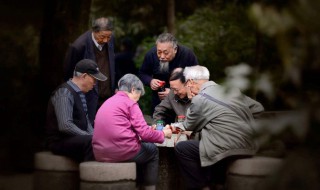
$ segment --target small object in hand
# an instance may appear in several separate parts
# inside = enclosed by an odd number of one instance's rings
[[[159,84],[160,85],[159,88],[159,92],[165,92],[165,81],[160,81]]]

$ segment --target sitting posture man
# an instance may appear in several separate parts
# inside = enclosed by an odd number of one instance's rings
[[[177,68],[175,69],[174,69],[169,78],[170,88],[171,89],[167,97],[163,100],[162,100],[160,104],[155,107],[155,110],[153,114],[153,123],[156,123],[157,120],[164,120],[165,123],[168,124],[175,122],[176,117],[180,115],[185,115],[187,109],[190,105],[191,101],[189,99],[187,95],[187,90],[190,89],[185,86],[185,78],[183,74],[183,68]]]
[[[224,175],[224,167],[229,159],[231,159],[235,156],[251,156],[255,154],[257,150],[256,144],[253,138],[254,134],[253,126],[254,122],[253,113],[260,112],[264,110],[263,106],[256,101],[244,95],[237,89],[226,89],[212,81],[209,81],[209,72],[207,68],[202,66],[195,66],[191,67],[186,67],[184,71],[184,75],[187,81],[187,85],[190,89],[191,94],[189,94],[192,99],[191,104],[187,111],[186,120],[182,123],[186,130],[193,131],[192,136],[193,140],[179,142],[175,147],[175,151],[181,171],[186,183],[186,187],[192,189],[208,189],[212,181],[222,183],[212,175],[221,172],[216,176],[220,177]]]
[[[91,143],[93,131],[93,123],[89,120],[88,111],[85,95],[88,91],[92,90],[97,80],[104,81],[108,78],[99,71],[97,64],[93,61],[88,59],[83,59],[76,64],[72,79],[64,83],[53,92],[48,104],[46,129],[47,139],[46,144],[48,149],[56,154],[68,156],[78,161],[83,161],[94,160]]]

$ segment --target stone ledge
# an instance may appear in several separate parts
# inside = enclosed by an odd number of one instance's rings
[[[40,170],[59,171],[78,171],[79,169],[79,163],[65,156],[56,155],[52,153],[49,151],[42,151],[44,152],[39,152],[35,153],[34,160],[35,169]]]
[[[268,157],[264,157],[256,156],[254,157],[248,158],[238,159],[231,163],[228,169],[228,174],[242,175],[255,176],[264,176],[271,175],[280,169],[283,164],[283,159]]]
[[[84,181],[99,182],[107,182],[125,180],[135,180],[136,178],[136,165],[134,162],[124,163],[113,163],[101,162],[91,161],[89,162],[84,162],[80,163],[80,179]]]

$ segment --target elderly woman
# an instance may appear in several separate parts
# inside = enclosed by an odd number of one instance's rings
[[[138,184],[142,183],[147,189],[154,189],[157,182],[158,172],[158,164],[159,158],[158,149],[154,143],[162,143],[165,137],[171,137],[171,130],[168,125],[161,131],[152,129],[146,122],[137,102],[141,96],[145,93],[143,85],[139,78],[132,74],[126,74],[118,82],[119,91],[113,96],[104,102],[98,111],[95,120],[95,125],[92,142],[94,155],[97,161],[106,162],[129,162],[133,161],[137,163],[137,178]]]

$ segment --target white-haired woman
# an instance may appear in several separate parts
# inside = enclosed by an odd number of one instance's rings
[[[126,74],[118,82],[119,91],[113,96],[104,102],[98,111],[95,120],[95,125],[92,143],[93,143],[93,151],[97,161],[108,162],[120,162],[133,161],[137,163],[137,179],[138,185],[142,185],[150,189],[154,189],[157,182],[159,156],[158,149],[154,143],[162,143],[165,137],[171,137],[172,133],[170,127],[165,127],[162,131],[154,130],[149,126],[147,124],[137,102],[141,96],[145,93],[143,85],[139,78],[132,74]]]

